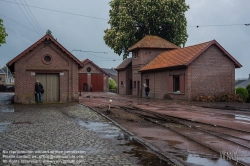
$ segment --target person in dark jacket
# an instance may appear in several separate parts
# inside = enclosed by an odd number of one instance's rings
[[[41,83],[39,83],[39,80],[37,80],[35,86],[36,101],[37,103],[41,102],[39,103],[43,103],[42,98],[42,93],[44,92],[43,87]]]
[[[150,88],[146,85],[145,91],[146,97],[147,98],[149,98],[149,94]]]

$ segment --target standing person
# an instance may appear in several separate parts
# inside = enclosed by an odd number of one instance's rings
[[[149,98],[149,94],[150,88],[146,85],[145,91],[146,97],[147,98]]]
[[[38,104],[39,102],[43,103],[42,98],[42,93],[44,93],[43,87],[41,83],[39,83],[39,80],[37,80],[35,86],[36,101]]]
[[[90,85],[90,90],[92,93],[92,85]]]

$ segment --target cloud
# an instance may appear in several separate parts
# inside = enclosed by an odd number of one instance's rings
[[[66,1],[58,0],[28,1],[24,1],[29,5],[32,12],[42,30],[43,35],[37,34],[27,19],[21,11],[17,4],[7,2],[5,1],[0,1],[0,16],[4,21],[4,25],[9,28],[7,31],[9,35],[7,38],[7,44],[0,46],[1,66],[5,64],[43,36],[48,28],[51,30],[54,37],[65,47],[70,51],[74,49],[86,51],[107,52],[109,54],[79,52],[75,51],[71,52],[80,60],[88,58],[101,67],[109,68],[118,66],[122,61],[122,57],[113,53],[113,50],[106,46],[103,38],[105,29],[109,27],[108,23],[110,6],[108,0],[82,0]],[[236,25],[231,24],[239,24],[250,23],[250,12],[248,8],[250,1],[246,0],[222,0],[218,1],[214,0],[185,0],[190,7],[186,14],[188,25],[187,29],[189,36],[186,46],[200,43],[215,39],[233,56],[243,65],[243,68],[236,70],[236,78],[247,77],[250,72],[250,68],[247,61],[250,50],[249,46],[250,42],[249,35],[250,37],[250,26]],[[229,26],[203,26],[205,25],[231,25]],[[11,19],[4,18],[1,14],[7,16]],[[16,23],[17,22],[29,28],[26,28]],[[199,28],[193,27],[197,25],[201,26]],[[26,10],[21,6],[24,12]],[[17,21],[15,22],[11,21],[10,19]],[[39,9],[33,7],[39,7]]]

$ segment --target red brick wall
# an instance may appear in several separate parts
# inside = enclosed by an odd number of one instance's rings
[[[34,89],[36,78],[36,76],[30,73],[63,73],[63,75],[60,75],[60,102],[69,102],[78,101],[78,66],[75,61],[73,61],[70,57],[60,50],[57,46],[52,43],[48,45],[42,43],[39,45],[30,52],[24,56],[15,63],[15,81],[16,85],[15,90],[15,99],[14,99],[16,103],[35,103]],[[45,64],[43,61],[43,57],[47,54],[51,55],[52,59],[51,64]]]
[[[102,79],[101,81],[103,81],[103,90],[104,92],[108,92],[109,91],[109,87],[108,80],[109,77],[96,67],[90,63],[87,64],[83,67],[85,68],[79,69],[79,73],[86,73],[87,75],[88,90],[90,90],[91,80],[91,74],[97,74],[95,73],[101,74],[103,74],[103,78]],[[91,70],[89,73],[87,70],[88,67],[92,68],[91,69]]]
[[[132,80],[132,65],[128,66],[125,70],[118,71],[118,94],[127,95],[131,94],[130,84],[130,80]],[[121,81],[123,81],[123,86],[121,85]]]
[[[150,93],[149,93],[151,98],[156,98],[161,99],[165,96],[163,95],[168,95],[173,98],[176,99],[184,99],[186,98],[186,94],[173,94],[171,90],[171,93],[169,93],[169,83],[170,75],[176,74],[176,75],[181,73],[184,74],[185,74],[185,69],[181,69],[183,70],[174,70],[168,71],[170,70],[152,72],[144,73],[142,75],[142,84],[146,83],[146,79],[149,79],[149,83]],[[142,97],[145,97],[145,89],[143,86],[142,93]],[[173,87],[172,85],[171,87]]]
[[[133,87],[133,93],[131,93],[135,96],[138,95],[138,88],[139,90],[139,96],[142,96],[141,92],[145,90],[143,89],[142,85],[143,85],[141,78],[141,74],[137,72],[144,66],[161,52],[165,51],[164,50],[150,49],[141,49],[137,50],[136,49],[133,53],[132,51],[132,71],[133,69],[132,76],[133,74],[132,78],[133,84],[134,86],[134,81],[136,81],[136,88]],[[136,59],[135,56],[135,52],[138,52],[138,56]],[[140,83],[140,87],[138,87],[138,83],[137,85],[138,80]]]
[[[188,98],[191,99],[199,95],[215,95],[222,92],[227,92],[234,93],[235,79],[235,67],[233,62],[226,56],[221,52],[217,46],[212,46],[208,49],[201,55],[196,59],[189,65],[187,75],[188,73]]]

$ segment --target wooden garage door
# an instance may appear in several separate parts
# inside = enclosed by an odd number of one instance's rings
[[[103,92],[103,74],[91,74],[91,79],[92,91],[95,92]]]
[[[79,73],[79,92],[88,91],[88,87],[89,87],[87,80],[87,74],[85,74],[81,73],[80,75]],[[86,86],[84,90],[84,83]]]
[[[43,86],[45,91],[42,97],[44,102],[59,102],[60,98],[60,89],[59,74],[36,74],[36,80],[39,80],[40,82]]]

